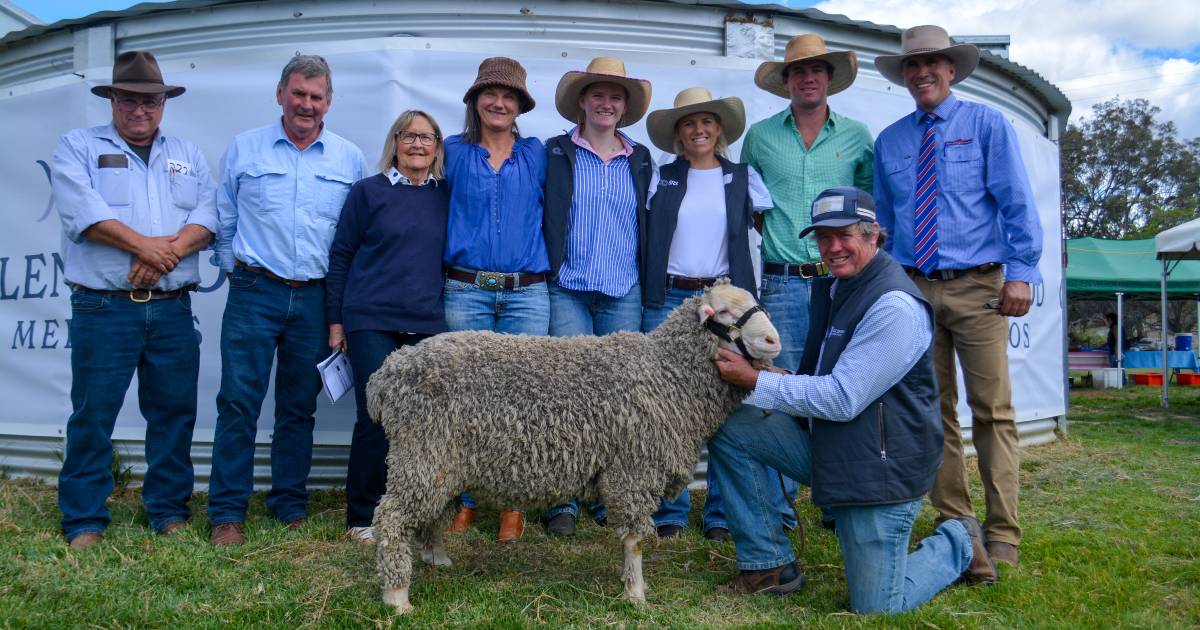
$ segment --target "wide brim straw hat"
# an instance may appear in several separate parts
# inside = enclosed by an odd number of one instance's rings
[[[476,79],[464,94],[463,102],[467,103],[476,91],[488,87],[497,86],[509,88],[517,93],[522,114],[532,110],[537,104],[526,88],[527,73],[524,67],[514,59],[506,57],[492,57],[483,60],[479,66]]]
[[[715,114],[720,120],[722,135],[727,146],[741,137],[745,127],[745,112],[742,100],[737,97],[728,97],[715,100],[709,90],[702,87],[692,87],[679,92],[674,100],[674,108],[655,110],[648,115],[646,125],[649,137],[654,146],[668,153],[675,154],[676,126],[679,120],[694,113],[703,112]]]
[[[897,55],[876,55],[874,62],[877,69],[886,79],[895,84],[904,85],[903,72],[903,62],[910,57],[934,54],[948,58],[955,67],[955,77],[949,84],[954,85],[966,79],[978,65],[980,56],[978,48],[971,44],[952,44],[948,34],[943,28],[935,25],[923,25],[906,29],[901,36],[901,53]]]
[[[94,86],[90,89],[92,93],[103,98],[110,98],[113,89],[142,94],[163,94],[171,98],[179,96],[186,91],[184,87],[164,84],[161,71],[153,54],[147,51],[127,51],[119,55],[114,62],[111,84]]]
[[[829,51],[822,37],[814,34],[804,34],[793,37],[786,46],[784,60],[780,62],[770,61],[761,63],[755,73],[755,83],[759,88],[781,97],[791,99],[783,74],[784,69],[791,64],[804,61],[826,61],[833,69],[832,77],[826,95],[833,95],[846,89],[854,82],[857,72],[857,59],[854,51]]]
[[[626,127],[639,121],[645,114],[651,101],[652,89],[649,81],[628,76],[623,61],[615,57],[602,56],[592,59],[585,71],[569,71],[562,76],[556,89],[555,100],[557,110],[564,118],[574,123],[578,123],[581,110],[578,102],[581,94],[586,87],[592,84],[601,82],[612,83],[622,86],[628,93],[625,112],[616,127]]]

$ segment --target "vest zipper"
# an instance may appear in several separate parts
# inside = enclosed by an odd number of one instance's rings
[[[885,417],[884,414],[884,404],[882,401],[877,404],[877,416],[880,444],[880,454],[882,462],[887,460],[886,447]]]

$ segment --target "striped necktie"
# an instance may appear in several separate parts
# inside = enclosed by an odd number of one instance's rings
[[[920,151],[917,169],[914,222],[914,253],[915,265],[923,274],[928,275],[937,270],[939,264],[938,241],[938,196],[939,190],[937,178],[935,131],[934,126],[937,116],[928,112],[923,119],[925,129],[920,145]]]

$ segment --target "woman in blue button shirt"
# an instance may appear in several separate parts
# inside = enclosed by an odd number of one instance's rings
[[[515,119],[534,108],[535,103],[525,86],[526,70],[515,60],[503,57],[486,58],[479,66],[477,77],[464,96],[466,107],[464,132],[446,140],[447,176],[451,191],[447,240],[444,259],[447,272],[444,288],[446,320],[449,330],[486,330],[514,334],[547,335],[549,327],[549,304],[545,279],[550,268],[541,230],[546,159],[545,146],[536,138],[521,137]],[[514,509],[501,512],[499,542],[515,542],[523,533],[524,514]],[[460,498],[461,506],[449,531],[465,529],[475,517],[475,501],[465,492]]]

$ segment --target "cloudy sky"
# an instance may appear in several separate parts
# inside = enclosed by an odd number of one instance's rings
[[[944,0],[832,0],[824,1],[786,0],[781,3],[796,7],[811,6],[827,13],[842,14],[854,19],[904,27],[929,23],[942,25],[953,35],[987,35],[1006,34],[1011,36],[1010,59],[1034,70],[1059,87],[1073,101],[1073,121],[1089,114],[1092,106],[1111,97],[1144,98],[1162,109],[1160,120],[1174,120],[1183,138],[1200,137],[1200,3],[1196,0]],[[129,0],[11,0],[45,22],[81,17],[102,10],[125,8],[136,3]]]

